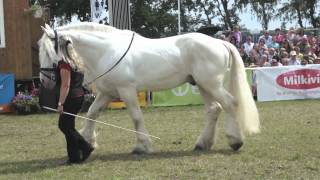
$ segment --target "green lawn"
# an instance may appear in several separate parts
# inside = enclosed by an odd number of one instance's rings
[[[191,106],[148,108],[143,109],[145,117],[146,126],[150,133],[161,138],[153,140],[154,153],[149,155],[134,155],[130,154],[135,142],[135,134],[102,125],[97,126],[99,148],[95,150],[92,156],[84,164],[69,166],[59,165],[66,160],[66,151],[64,138],[57,126],[57,114],[43,114],[22,116],[8,115],[0,115],[0,179],[146,179],[244,179],[320,179],[320,100],[306,100],[304,101],[287,101],[258,103],[262,126],[262,132],[257,135],[247,137],[244,145],[239,152],[233,152],[227,143],[224,133],[222,116],[218,124],[217,142],[212,151],[200,153],[192,151],[196,140],[205,123],[203,106]],[[133,125],[126,110],[110,110],[102,112],[99,120],[132,129]],[[81,127],[81,119],[76,126]]]

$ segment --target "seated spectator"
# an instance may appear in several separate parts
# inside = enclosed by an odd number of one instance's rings
[[[305,51],[304,56],[308,56],[312,58],[313,59],[317,58],[317,57],[312,48],[310,47],[312,46],[306,46],[306,47]]]
[[[259,42],[258,46],[258,50],[260,57],[262,55],[264,51],[268,49],[266,45],[265,44],[265,40],[264,39],[260,39]]]
[[[281,60],[281,64],[284,66],[288,66],[289,60],[288,58],[282,58]]]
[[[268,58],[267,55],[263,54],[265,55],[262,55],[259,61],[260,62],[259,65],[261,67],[269,67],[272,65],[268,62]]]
[[[320,64],[320,57],[316,58],[313,62],[313,64]]]
[[[268,34],[270,33],[266,30],[265,32],[264,30],[264,35],[260,36],[259,38],[259,42],[263,39],[265,43],[265,44],[269,49],[272,45],[273,40],[272,42],[272,36]]]
[[[309,57],[307,56],[303,56],[303,59],[301,61],[301,65],[305,65],[309,64]]]
[[[300,48],[297,46],[296,46],[292,48],[294,49],[292,50],[296,51],[297,57],[300,61],[303,59],[303,55],[300,51]]]
[[[315,47],[313,48],[314,50],[315,55],[318,57],[320,57],[320,36],[317,40]]]
[[[273,48],[269,48],[268,52],[269,50],[269,62],[271,62],[271,60],[278,56],[278,55],[275,49]]]
[[[281,48],[284,48],[288,53],[291,52],[292,48],[293,47],[291,42],[287,40],[284,40],[284,41],[281,46]]]
[[[280,58],[289,58],[289,53],[285,51],[281,54]]]
[[[283,66],[280,62],[279,63],[277,59],[272,59],[271,62],[271,66]]]
[[[295,52],[294,50],[290,52],[290,58],[288,64],[289,65],[300,65],[301,63],[299,59],[297,59],[297,57],[296,50]]]
[[[257,50],[253,48],[250,52],[249,58],[248,61],[249,64],[253,64],[258,65],[259,63],[259,55],[257,51],[255,51]]]
[[[247,55],[249,58],[250,56],[250,51],[253,49],[254,45],[253,41],[252,40],[252,36],[250,35],[248,35],[246,39],[246,42],[243,43],[243,47],[244,51]]]
[[[301,40],[301,41],[298,42],[297,45],[300,49],[301,52],[304,53],[305,53],[305,50],[307,46],[310,46],[308,42],[308,41],[307,37],[303,37]]]

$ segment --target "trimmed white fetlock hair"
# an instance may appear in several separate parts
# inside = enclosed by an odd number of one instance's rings
[[[79,129],[79,133],[83,136],[85,140],[89,143],[95,148],[99,147],[98,146],[96,139],[97,139],[97,135],[95,131],[92,132],[88,131],[85,127],[83,128],[80,130]]]

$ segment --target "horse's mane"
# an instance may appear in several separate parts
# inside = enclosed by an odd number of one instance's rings
[[[100,24],[89,22],[83,22],[76,24],[72,24],[64,26],[58,27],[57,30],[72,30],[89,31],[93,31],[106,32],[111,32],[120,30],[111,26],[107,25]]]

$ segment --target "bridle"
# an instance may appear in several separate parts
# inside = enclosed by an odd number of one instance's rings
[[[56,81],[55,76],[52,76],[52,73],[48,73],[51,75],[49,75],[44,72],[55,72],[56,70],[56,66],[57,66],[54,62],[52,66],[52,68],[40,68],[40,73],[46,77],[47,78],[53,81]],[[59,47],[58,40],[58,35],[56,30],[54,30],[55,37],[53,38],[49,38],[53,40],[55,44],[54,45],[55,52],[58,54],[59,50],[58,45]]]

